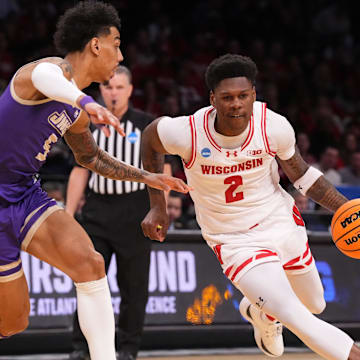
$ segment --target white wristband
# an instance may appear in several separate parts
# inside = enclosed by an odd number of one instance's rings
[[[317,179],[323,175],[323,173],[319,170],[311,166],[310,166],[303,176],[297,180],[293,183],[294,187],[301,193],[306,196],[306,193],[311,186],[315,183]]]
[[[75,84],[65,78],[61,69],[58,65],[52,63],[44,62],[39,64],[33,69],[31,77],[34,87],[47,97],[57,101],[69,104],[75,107],[79,107],[76,102],[79,96],[85,95],[81,90],[77,88]]]

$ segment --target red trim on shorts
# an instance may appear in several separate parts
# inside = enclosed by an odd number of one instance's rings
[[[249,228],[250,231],[252,229],[259,225],[258,223]]]
[[[306,250],[302,256],[303,259],[307,256],[310,251],[309,245],[307,241],[307,245],[306,243],[307,247]]]
[[[241,148],[241,152],[242,151],[248,146],[252,139],[254,132],[254,122],[253,115],[251,115],[250,121],[250,125],[249,132],[246,139],[245,140]]]
[[[299,210],[296,206],[295,204],[293,207],[293,216],[295,223],[299,226],[305,226],[305,224],[302,218],[301,214]]]
[[[215,253],[215,254],[217,257],[221,265],[222,264],[223,264],[221,253],[221,246],[223,245],[219,244],[214,246],[213,245],[213,249]]]
[[[205,112],[204,117],[204,127],[205,133],[210,143],[214,148],[220,152],[221,152],[221,148],[215,141],[211,135],[209,128],[208,119],[210,114],[214,109],[214,107],[212,107]]]
[[[313,256],[311,254],[308,242],[307,241],[306,248],[306,249],[302,255],[295,258],[283,265],[284,270],[294,270],[303,269],[311,264],[313,260]],[[310,253],[310,259],[305,262],[305,265],[293,265],[300,261],[300,259],[305,259]]]
[[[303,269],[306,267],[303,265],[296,265],[294,266],[286,266],[288,267],[283,266],[284,270],[296,270]]]
[[[228,278],[229,277],[229,273],[230,273],[233,267],[233,265],[231,266],[230,267],[226,269],[225,274]]]
[[[239,266],[235,271],[231,278],[231,281],[233,281],[238,273],[246,266],[253,261],[253,258],[252,257],[248,259]]]
[[[255,258],[256,259],[264,258],[265,257],[275,255],[273,256],[277,256],[277,253],[275,252],[267,251],[261,254],[256,255]],[[265,251],[264,249],[263,251]]]
[[[257,260],[261,258],[272,256],[277,256],[277,254],[276,253],[269,250],[263,249],[264,250],[259,250],[256,252],[261,252],[261,254],[256,254],[258,255],[253,256],[242,263],[235,271],[231,278],[231,281],[233,281],[239,272],[250,263],[255,260]]]
[[[300,260],[301,256],[299,256],[289,261],[285,264],[284,263],[283,268],[288,267],[286,266],[290,266],[294,264]]]
[[[266,103],[262,103],[262,108],[261,123],[261,127],[262,135],[265,147],[266,152],[270,155],[274,157],[276,154],[275,152],[271,151],[268,140],[268,137],[266,131],[266,111],[267,107]]]
[[[184,166],[188,169],[192,167],[195,161],[196,157],[196,129],[194,121],[194,116],[192,115],[193,116],[189,116],[189,121],[191,129],[192,150],[192,154],[190,159],[186,164],[184,161]]]

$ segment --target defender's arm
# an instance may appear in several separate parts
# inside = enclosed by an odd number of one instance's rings
[[[88,126],[89,122],[88,117],[83,113],[78,120],[65,134],[65,139],[72,150],[76,160],[79,164],[105,177],[117,180],[126,180],[138,182],[143,182],[152,187],[162,190],[168,190],[170,188],[176,191],[187,193],[189,189],[183,181],[164,174],[153,174],[122,162],[114,158],[104,151],[100,149],[94,140]]]

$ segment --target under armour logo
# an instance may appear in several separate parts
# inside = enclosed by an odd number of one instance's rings
[[[235,157],[237,157],[237,151],[232,151],[234,152],[228,151],[227,150],[226,155],[227,157],[231,157],[229,156],[231,155]]]
[[[264,304],[264,299],[261,297],[259,297],[257,302],[255,303],[259,308],[263,308],[262,307]]]
[[[303,189],[303,188],[300,184],[297,189],[298,191],[299,189],[299,191]]]

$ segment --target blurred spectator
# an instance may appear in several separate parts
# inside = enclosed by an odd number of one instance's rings
[[[311,148],[315,155],[319,155],[320,151],[329,145],[340,139],[342,133],[344,129],[343,125],[339,117],[335,113],[332,108],[330,101],[326,96],[319,96],[316,101],[316,105],[314,111],[314,118],[317,126],[313,133],[312,132],[311,143],[312,147]]]
[[[134,90],[133,98],[132,102],[135,108],[139,108],[148,113],[156,117],[162,114],[162,108],[160,103],[158,100],[158,93],[157,86],[154,80],[150,79],[147,79],[143,87]]]
[[[181,112],[179,98],[175,95],[168,95],[164,100],[163,105],[162,114],[167,114],[167,116],[174,117],[179,116]]]
[[[350,165],[343,168],[339,170],[339,172],[341,176],[341,181],[343,185],[347,185],[360,186],[360,151],[358,150],[352,154],[350,158]]]
[[[182,214],[182,195],[179,193],[172,191],[170,191],[167,202],[167,210],[169,218],[170,223],[169,228],[169,230],[180,229],[184,228],[184,224],[181,220]]]
[[[303,158],[308,164],[312,164],[316,162],[316,160],[315,156],[311,153],[310,152],[310,148],[311,146],[309,136],[305,133],[301,132],[297,134],[297,145],[299,149],[300,153]]]
[[[346,165],[349,165],[351,157],[352,154],[357,150],[358,144],[358,140],[356,134],[352,132],[347,131],[342,138],[341,144],[340,161],[340,166],[338,167],[342,167]]]
[[[335,186],[339,186],[341,183],[341,177],[339,173],[336,169],[339,157],[339,151],[336,147],[327,146],[320,156],[320,161],[312,165],[317,168],[323,172],[324,176],[329,182]]]

